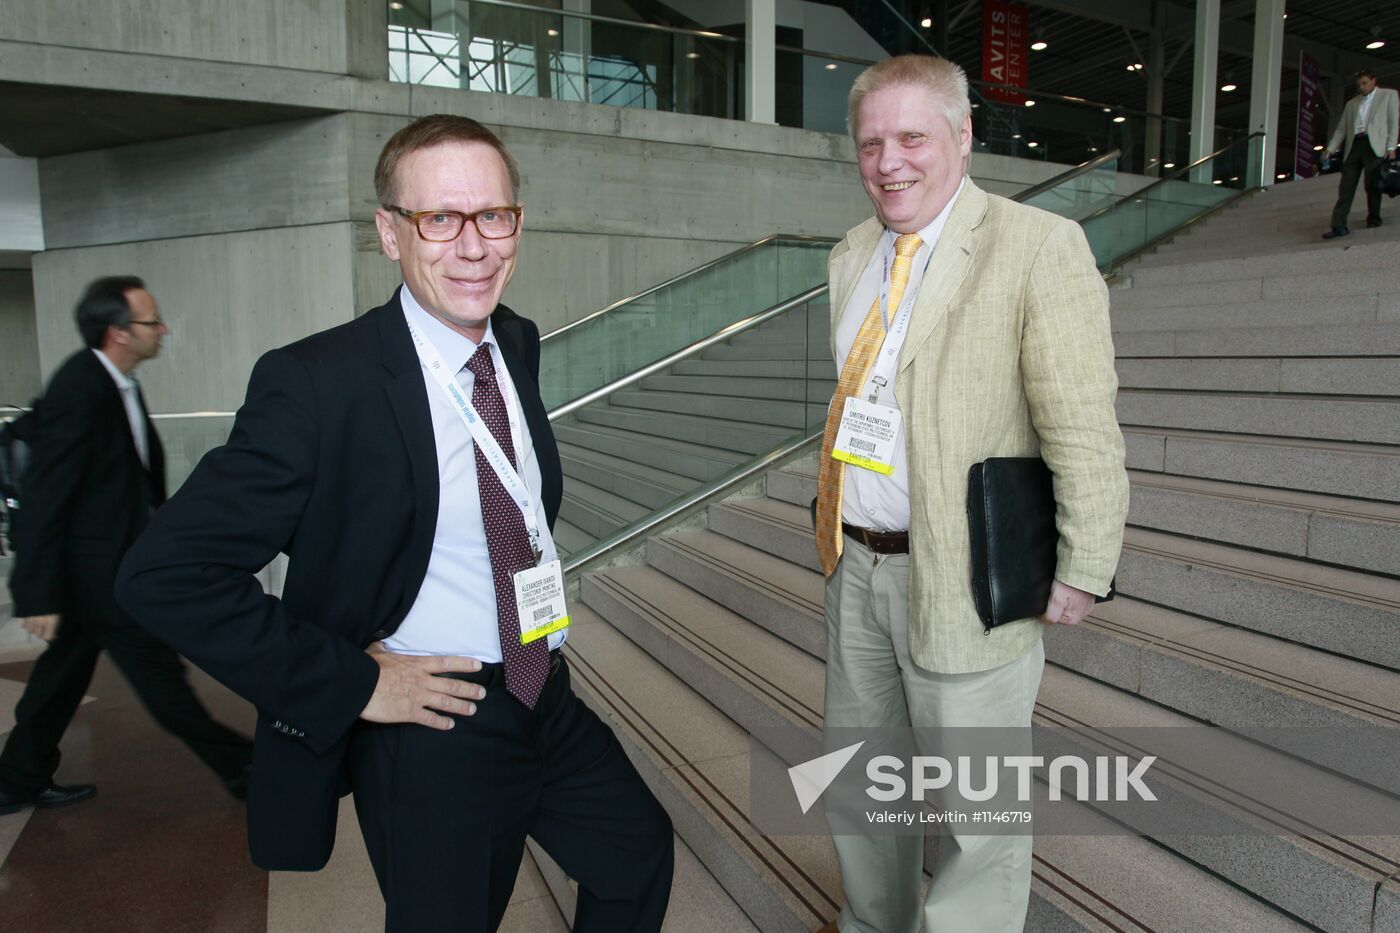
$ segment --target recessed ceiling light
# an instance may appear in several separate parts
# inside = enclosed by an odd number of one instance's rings
[[[1239,180],[1239,176],[1233,176],[1229,179],[1231,182],[1235,182]]]
[[[931,17],[924,17],[920,22],[921,27],[926,28],[931,28],[933,24],[933,21]]]
[[[1217,179],[1213,181],[1213,184],[1218,185],[1224,184],[1223,183],[1222,179]]]
[[[980,103],[972,103],[971,106],[972,109],[976,109],[980,107]]]
[[[836,70],[838,66],[837,63],[832,62],[825,65],[825,70]]]
[[[1175,167],[1175,162],[1167,162],[1162,166],[1166,169],[1171,169]]]
[[[1324,146],[1320,144],[1314,146],[1313,149],[1315,151],[1324,151]]]
[[[1142,71],[1144,66],[1140,63],[1133,63],[1126,66],[1126,70],[1130,72],[1137,72]]]
[[[1370,42],[1366,45],[1366,49],[1373,50],[1383,48],[1386,44],[1385,40],[1377,39]]]
[[[1097,152],[1098,148],[1094,146],[1090,146],[1089,149],[1090,152]]]
[[[1048,43],[1043,40],[1037,40],[1031,44],[1030,48],[1034,51],[1042,51],[1048,48]]]
[[[693,60],[698,59],[701,57],[699,52],[694,51],[686,53],[686,58]]]
[[[1037,148],[1039,145],[1039,143],[1035,141],[1031,141],[1026,144],[1030,148]]]
[[[1024,102],[1024,107],[1032,107],[1036,106],[1036,101],[1029,99]]]
[[[1022,139],[1021,134],[1017,133],[1019,134],[1013,134],[1012,138],[1015,139]]]
[[[1105,107],[1101,109],[1106,113],[1110,113],[1112,112],[1112,108],[1108,107]]]
[[[389,8],[396,11],[401,10],[405,7],[402,2],[398,2],[395,0],[389,3]]]
[[[560,33],[558,29],[552,28],[547,29],[547,34],[552,37],[557,37]]]
[[[1120,115],[1115,117],[1114,117],[1112,122],[1119,124],[1126,122],[1127,117]]]
[[[1287,179],[1288,177],[1287,173],[1279,173],[1276,177],[1277,179],[1282,180]]]
[[[1219,88],[1223,92],[1232,92],[1236,90],[1238,86],[1233,83],[1226,83]]]

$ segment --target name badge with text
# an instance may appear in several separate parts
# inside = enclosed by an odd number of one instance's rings
[[[560,560],[556,560],[517,572],[513,577],[520,628],[520,644],[528,644],[565,628],[570,624],[565,599],[564,582]]]
[[[877,404],[855,396],[845,399],[845,408],[833,446],[832,457],[845,463],[885,475],[893,475],[893,460],[902,419],[901,411],[891,407]]]

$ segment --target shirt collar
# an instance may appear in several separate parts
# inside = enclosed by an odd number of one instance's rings
[[[121,372],[116,366],[101,350],[93,348],[93,352],[106,369],[120,390],[135,388],[137,384],[135,379]]]
[[[478,348],[478,344],[444,324],[436,317],[425,310],[405,284],[399,291],[401,304],[406,318],[427,338],[436,349],[444,364],[449,367],[449,372],[459,372]],[[492,345],[496,343],[489,317],[481,343],[485,345]]]
[[[953,195],[938,215],[927,225],[918,232],[921,242],[921,249],[926,247],[930,250],[935,248],[951,213],[959,197],[966,186],[967,176],[964,175]],[[894,241],[898,235],[886,227],[885,232],[887,248],[892,248]]]

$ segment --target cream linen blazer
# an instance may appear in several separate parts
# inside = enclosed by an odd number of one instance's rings
[[[1400,132],[1400,93],[1391,88],[1377,88],[1371,93],[1374,98],[1366,123],[1368,140],[1375,155],[1384,156],[1386,152],[1397,147],[1397,139]],[[1349,154],[1355,137],[1353,132],[1362,97],[1357,95],[1347,101],[1338,125],[1329,141],[1329,151],[1337,151],[1345,142],[1344,157]]]
[[[1110,334],[1108,293],[1081,228],[1075,222],[983,192],[969,178],[951,213],[921,285],[898,366],[894,392],[901,408],[911,476],[909,635],[911,656],[921,668],[944,674],[988,670],[1019,658],[1042,634],[1036,618],[1015,621],[985,634],[972,598],[969,528],[966,506],[969,467],[985,458],[1041,455],[1053,472],[1059,536],[1056,578],[1072,586],[1101,595],[1107,592],[1119,559],[1128,502],[1123,440],[1115,416],[1116,375]],[[883,225],[873,217],[855,228],[832,250],[828,266],[833,336],[837,321],[880,240]]]

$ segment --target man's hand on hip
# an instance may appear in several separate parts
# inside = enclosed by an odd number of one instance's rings
[[[56,637],[61,620],[61,614],[44,615],[20,618],[19,622],[24,629],[32,635],[49,643]]]
[[[1053,624],[1074,625],[1080,622],[1094,605],[1095,595],[1054,580],[1047,611],[1041,616],[1041,622],[1048,625]]]
[[[485,697],[485,687],[469,682],[433,675],[450,672],[475,672],[481,669],[481,662],[473,658],[449,656],[415,656],[391,653],[377,642],[366,652],[380,667],[379,678],[374,691],[360,718],[373,722],[386,723],[412,722],[441,730],[453,729],[454,721],[441,713],[471,716],[477,710],[474,701]]]

